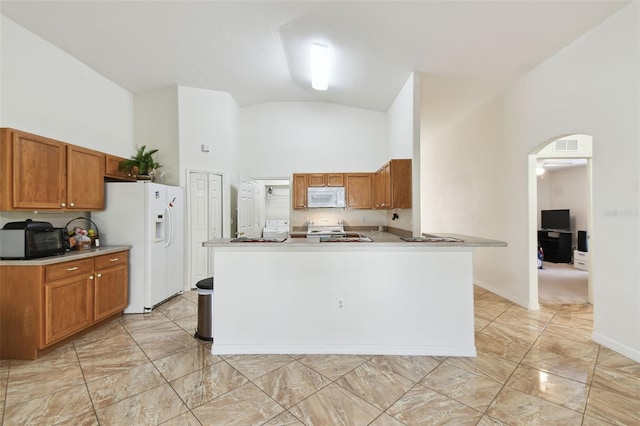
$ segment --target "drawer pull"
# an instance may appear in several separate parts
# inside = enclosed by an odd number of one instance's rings
[[[74,271],[78,269],[78,267],[70,267],[72,268],[68,268],[65,270],[70,271]]]
[[[113,258],[112,259],[111,257],[110,262],[115,262],[119,260],[119,258],[117,257]]]

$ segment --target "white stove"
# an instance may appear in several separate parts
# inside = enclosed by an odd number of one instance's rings
[[[312,237],[341,236],[345,236],[346,234],[344,227],[341,221],[331,220],[320,220],[313,222],[308,223],[307,238]]]

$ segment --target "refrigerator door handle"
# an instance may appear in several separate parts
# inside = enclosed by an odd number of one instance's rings
[[[165,238],[165,248],[170,246],[172,242],[174,229],[173,216],[171,209],[165,205],[165,209],[167,213],[169,225],[170,227],[168,235],[169,235],[168,238]]]

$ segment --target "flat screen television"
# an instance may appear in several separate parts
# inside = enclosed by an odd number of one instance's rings
[[[541,228],[547,230],[553,230],[570,231],[570,209],[557,209],[555,210],[541,210]]]

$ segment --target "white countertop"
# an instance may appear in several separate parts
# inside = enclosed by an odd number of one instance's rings
[[[261,247],[276,248],[300,248],[307,247],[333,249],[339,247],[352,249],[369,247],[374,248],[403,248],[407,247],[418,248],[442,248],[449,247],[456,248],[493,247],[507,247],[507,242],[466,235],[449,233],[429,233],[427,234],[445,238],[451,237],[462,241],[444,241],[414,242],[404,241],[397,235],[388,232],[372,231],[365,231],[360,233],[371,238],[373,242],[320,242],[318,238],[297,238],[291,237],[282,242],[232,242],[232,239],[214,239],[203,242],[203,247],[245,248],[249,247],[253,249]]]
[[[118,252],[131,249],[131,245],[118,245],[116,246],[104,246],[87,250],[74,250],[67,252],[63,255],[58,255],[26,260],[0,260],[0,266],[41,266],[92,257]]]

